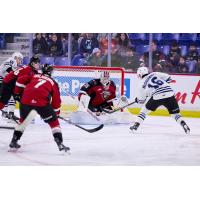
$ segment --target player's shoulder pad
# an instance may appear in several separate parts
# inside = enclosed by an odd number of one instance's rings
[[[8,65],[11,66],[15,64],[17,62],[11,57],[7,59],[4,63],[4,65]]]
[[[100,79],[94,79],[90,81],[87,83],[91,86],[95,86],[100,84]]]

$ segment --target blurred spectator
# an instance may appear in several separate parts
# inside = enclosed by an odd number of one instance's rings
[[[127,72],[128,71],[136,72],[138,67],[139,67],[141,62],[140,63],[138,54],[131,49],[129,48],[127,48],[126,53],[126,55],[122,57],[121,58],[121,66],[125,68]]]
[[[200,56],[198,56],[198,59],[196,64],[195,65],[195,73],[200,74]]]
[[[126,56],[126,52],[128,47],[129,47],[131,43],[130,42],[127,34],[125,33],[118,33],[116,37],[116,38],[118,42],[117,49],[119,50],[117,51],[118,55],[119,55],[123,57],[124,56]]]
[[[71,45],[72,50],[71,55],[73,59],[74,55],[78,54],[78,42],[79,41],[75,40],[74,34],[72,34],[71,37],[71,43],[72,47]],[[63,46],[64,56],[68,56],[68,34],[63,37],[61,37],[62,42]]]
[[[18,34],[14,33],[5,33],[5,39],[6,43],[13,43],[14,41],[14,37]]]
[[[184,58],[185,57],[180,57],[178,65],[178,71],[176,72],[181,73],[188,73],[189,71],[187,64],[186,66],[186,62]]]
[[[153,71],[158,72],[165,72],[165,69],[164,68],[161,64],[157,63],[154,65]]]
[[[86,35],[85,33],[80,33],[78,40],[77,38],[78,44],[78,48],[80,51],[80,47],[82,39],[83,39],[87,36]]]
[[[161,62],[165,62],[165,57],[163,53],[157,50],[157,44],[154,42],[152,42],[150,47],[152,51],[152,67],[153,69],[156,65],[157,64]],[[148,66],[149,54],[149,52],[145,52],[147,53],[144,53],[144,59],[146,66]]]
[[[86,37],[85,37],[81,40],[80,47],[80,52],[82,56],[83,54],[83,57],[86,57],[91,54],[94,48],[99,48],[99,44],[97,39],[93,37],[93,34],[91,33],[86,33]]]
[[[51,38],[49,42],[49,55],[52,56],[60,56],[62,55],[63,51],[62,43],[60,39],[58,39],[57,34],[53,34],[52,33]]]
[[[105,38],[103,38],[99,40],[100,42],[99,41],[100,45],[100,48],[103,54],[105,54],[107,52],[108,48],[108,41],[107,37]],[[111,47],[114,51],[117,50],[117,40],[113,38],[111,40]]]
[[[48,50],[48,46],[46,41],[44,37],[43,37],[41,33],[36,33],[35,36],[36,37],[33,41],[33,52],[34,54],[38,54],[41,55],[41,56],[46,54]]]
[[[112,49],[111,54],[111,66],[114,67],[122,67],[121,64],[121,58],[117,53],[117,49]],[[105,53],[102,59],[102,66],[106,66],[105,67],[107,66],[107,61],[108,57],[107,52],[106,50]]]
[[[98,48],[94,48],[92,53],[89,59],[88,60],[88,65],[91,66],[101,66],[102,64],[102,57],[101,50]]]
[[[191,44],[189,47],[188,53],[187,53],[186,57],[188,61],[191,61],[196,60],[197,62],[198,58],[198,53],[197,48],[195,44]]]
[[[181,51],[178,45],[177,41],[174,41],[171,46],[169,52],[168,58],[169,62],[173,65],[177,65],[179,62],[180,57],[181,55]]]

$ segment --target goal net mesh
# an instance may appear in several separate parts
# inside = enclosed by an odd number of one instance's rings
[[[100,73],[104,71],[109,71],[111,80],[113,80],[116,85],[116,97],[123,95],[124,91],[124,70],[123,68],[115,67],[97,67],[75,66],[70,66],[62,67],[56,66],[54,72],[53,77],[59,85],[62,103],[61,110],[62,112],[69,113],[77,111],[78,105],[79,104],[78,97],[79,91],[82,85],[91,80],[95,78],[99,78],[100,77]]]

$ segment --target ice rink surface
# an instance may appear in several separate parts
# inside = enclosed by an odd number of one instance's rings
[[[190,135],[186,135],[181,127],[170,117],[157,117],[149,116],[139,130],[137,134],[129,133],[129,125],[108,125],[98,132],[90,133],[84,131],[72,125],[70,125],[64,122],[61,122],[63,134],[64,142],[65,145],[71,148],[71,155],[63,155],[63,153],[59,152],[51,134],[50,128],[37,117],[35,124],[30,124],[27,128],[19,143],[22,145],[21,149],[17,152],[8,152],[8,145],[11,139],[13,132],[13,130],[0,129],[0,166],[46,166],[50,165],[57,166],[118,166],[136,166],[140,165],[144,166],[157,165],[155,166],[167,165],[169,166],[200,165],[200,119],[196,118],[187,118],[185,119],[191,129]],[[93,126],[84,126],[87,127],[95,127]]]

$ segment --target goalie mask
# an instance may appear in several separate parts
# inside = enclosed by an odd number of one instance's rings
[[[100,81],[101,83],[104,87],[109,86],[110,82],[110,73],[107,71],[105,71],[101,73],[100,76]]]
[[[137,77],[141,79],[146,75],[149,74],[149,71],[147,67],[139,67],[137,71]]]

